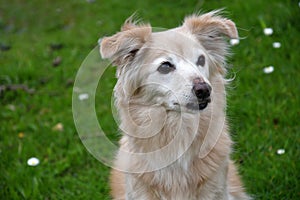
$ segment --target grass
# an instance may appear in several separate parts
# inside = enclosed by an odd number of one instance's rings
[[[248,192],[258,199],[299,199],[300,195],[299,181],[300,177],[300,128],[299,121],[300,89],[299,85],[300,75],[299,58],[300,42],[299,35],[300,29],[298,0],[283,0],[263,1],[259,0],[243,1],[233,0],[187,1],[96,1],[92,4],[85,1],[32,0],[28,1],[16,0],[6,1],[0,0],[0,84],[1,88],[0,99],[0,199],[109,199],[109,188],[107,184],[109,169],[94,158],[83,146],[77,134],[72,117],[72,86],[77,72],[83,60],[96,45],[98,38],[116,32],[124,20],[135,11],[144,19],[156,27],[170,28],[179,25],[185,15],[200,10],[205,11],[225,7],[227,16],[234,20],[238,26],[240,35],[243,39],[239,45],[233,47],[234,56],[229,60],[231,67],[229,77],[236,75],[235,79],[229,87],[228,112],[231,124],[231,130],[235,144],[234,158],[240,165],[240,170]],[[103,128],[109,132],[116,133],[117,128],[111,123],[110,100],[111,89],[115,81],[113,67],[106,72],[107,79],[103,87],[98,90],[97,99],[100,103],[96,106]],[[35,167],[28,166],[26,162],[32,156],[40,158],[40,164]],[[272,64],[276,70],[270,74],[263,74],[263,68]],[[262,30],[266,27],[273,27],[274,35],[265,36]],[[278,49],[272,48],[272,42],[281,41],[282,47]],[[58,123],[63,123],[63,130],[52,129]],[[282,156],[275,152],[279,149],[286,149]],[[61,59],[54,68],[53,59]],[[23,88],[9,88],[20,84]]]

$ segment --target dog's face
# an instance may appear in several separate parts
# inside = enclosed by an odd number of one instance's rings
[[[227,36],[231,38],[237,38],[237,32],[234,24],[232,21],[216,16],[216,13],[210,13],[200,16],[193,16],[186,18],[184,23],[181,27],[161,32],[152,32],[150,25],[144,25],[138,26],[127,20],[121,31],[114,36],[103,38],[100,51],[103,58],[110,58],[118,67],[118,79],[117,90],[123,91],[117,95],[124,95],[123,99],[146,105],[159,105],[164,106],[167,110],[176,111],[193,112],[205,109],[213,99],[211,94],[213,89],[210,82],[211,78],[217,74],[224,74],[225,71],[224,64],[227,51],[227,44],[223,36]]]
[[[140,58],[139,62],[139,75],[141,80],[143,96],[148,96],[147,101],[151,101],[151,103],[165,106],[167,110],[184,111],[188,111],[201,110],[205,108],[211,100],[210,94],[211,90],[211,85],[209,81],[210,72],[209,69],[210,59],[208,53],[198,42],[190,38],[186,34],[173,30],[163,32],[153,33],[150,40],[144,46],[137,58]]]

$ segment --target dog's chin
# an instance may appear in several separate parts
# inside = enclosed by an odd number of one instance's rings
[[[186,109],[194,112],[205,110],[203,109],[207,108],[208,104],[211,102],[211,98],[209,97],[200,101],[196,101],[188,102],[185,107],[188,108]]]
[[[197,113],[201,111],[205,110],[210,102],[211,101],[205,101],[201,102],[190,102],[186,104],[180,105],[179,103],[175,103],[170,106],[170,105],[166,107],[166,110],[170,111],[179,112],[193,113]]]
[[[208,105],[209,102],[207,101],[203,102],[196,103],[192,102],[186,104],[186,108],[189,110],[196,111],[201,111],[205,109]]]

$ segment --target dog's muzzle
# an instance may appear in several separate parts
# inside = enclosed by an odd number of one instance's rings
[[[197,98],[197,102],[191,102],[186,105],[187,107],[188,108],[194,110],[202,110],[206,108],[209,102],[210,104],[211,100],[210,95],[212,89],[210,85],[201,79],[200,78],[196,78],[193,82],[193,86],[192,91],[196,97]]]

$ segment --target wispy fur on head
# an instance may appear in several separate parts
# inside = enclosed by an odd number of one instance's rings
[[[221,10],[217,10],[201,15],[196,14],[186,17],[184,21],[183,26],[185,28],[189,31],[194,35],[195,35],[197,39],[207,50],[211,56],[211,58],[216,66],[217,66],[219,71],[224,74],[226,70],[224,66],[226,57],[229,53],[228,44],[224,37],[232,39],[234,38],[238,38],[238,33],[234,22],[219,15]]]
[[[211,56],[211,59],[218,69],[223,75],[226,71],[225,66],[226,57],[229,53],[228,43],[225,39],[226,37],[231,39],[238,38],[238,33],[235,24],[230,20],[225,18],[220,15],[221,10],[217,10],[202,15],[196,14],[191,15],[185,18],[182,26],[177,29],[191,32]],[[150,23],[137,23],[140,21],[133,15],[127,19],[123,25],[120,32],[110,37],[104,37],[101,42],[100,52],[103,58],[109,58],[116,66],[122,66],[127,65],[150,37],[152,30]]]
[[[100,51],[102,58],[109,59],[116,65],[119,66],[125,65],[132,60],[136,53],[143,45],[146,42],[152,31],[151,24],[137,24],[137,22],[133,20],[133,16],[126,20],[122,27],[120,32],[110,37],[104,37],[101,42]]]

